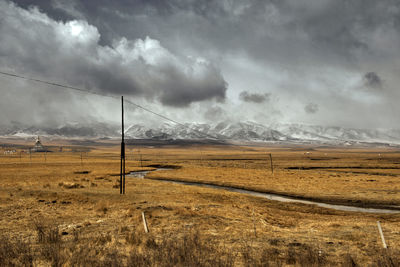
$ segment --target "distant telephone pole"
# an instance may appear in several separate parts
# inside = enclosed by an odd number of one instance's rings
[[[123,96],[121,96],[122,117],[122,122],[121,127],[122,125],[121,140],[121,152],[120,171],[120,194],[125,194],[125,151],[124,132],[124,107]]]
[[[273,154],[269,153],[270,161],[271,171],[272,175],[274,171],[273,166],[273,162],[272,155]]]

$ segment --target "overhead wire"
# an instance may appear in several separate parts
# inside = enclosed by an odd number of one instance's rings
[[[81,93],[91,94],[103,97],[106,97],[115,99],[120,100],[120,98],[116,96],[105,94],[90,90],[72,86],[67,85],[56,82],[48,81],[40,79],[29,77],[23,75],[1,71],[0,72],[2,75],[36,82],[58,87],[61,88],[77,91]],[[124,101],[131,105],[157,116],[163,119],[184,127],[194,132],[198,133],[211,139],[221,140],[225,140],[225,139],[211,135],[207,133],[194,129],[190,128],[187,124],[182,123],[154,111],[125,98]]]

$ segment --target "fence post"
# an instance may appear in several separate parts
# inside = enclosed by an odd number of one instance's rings
[[[145,232],[148,233],[149,232],[148,228],[147,223],[144,212],[142,212],[142,218]]]
[[[253,225],[255,238],[257,238],[256,226],[256,222],[255,217],[254,206],[253,208],[252,217],[253,221]]]
[[[386,244],[382,229],[380,223],[380,221],[377,221],[377,224],[378,228],[381,238],[383,246],[383,248],[387,249],[387,244]]]
[[[273,164],[272,154],[270,153],[269,152],[270,161],[271,171],[272,175],[274,171]]]

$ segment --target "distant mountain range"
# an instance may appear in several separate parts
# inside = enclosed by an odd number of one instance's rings
[[[345,144],[360,143],[373,143],[400,144],[400,130],[376,129],[357,129],[351,128],[318,126],[299,124],[273,124],[268,126],[252,122],[241,122],[235,123],[222,122],[214,124],[194,123],[189,123],[182,125],[170,123],[163,123],[155,127],[150,127],[140,124],[136,124],[126,127],[125,136],[132,139],[173,140],[184,140],[215,139],[229,141],[275,142],[314,143]],[[70,124],[58,127],[42,127],[26,126],[16,123],[9,126],[0,126],[0,136],[30,137],[38,135],[43,136],[67,138],[116,138],[120,136],[120,128],[116,126],[112,126],[102,123],[94,123],[84,126],[80,124]]]

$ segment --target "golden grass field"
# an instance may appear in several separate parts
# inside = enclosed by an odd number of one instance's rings
[[[119,147],[117,143],[99,146],[93,145],[84,153],[82,147],[53,142],[51,150],[58,151],[56,146],[65,145],[64,152],[21,154],[19,147],[14,155],[5,155],[0,149],[0,229],[2,240],[0,251],[0,265],[69,266],[125,266],[129,265],[172,266],[336,266],[399,266],[400,214],[379,214],[339,211],[300,203],[284,203],[222,190],[169,183],[151,179],[166,179],[193,181],[251,189],[262,192],[274,192],[323,202],[367,207],[400,209],[400,151],[396,148],[379,148],[329,147],[237,145],[205,146],[127,147],[126,171],[151,170],[150,165],[174,165],[177,169],[150,172],[145,179],[126,177],[126,195],[119,195]],[[389,249],[383,249],[376,222],[380,220]],[[146,215],[150,233],[144,233],[141,212]],[[269,153],[272,153],[274,172],[271,172]]]

